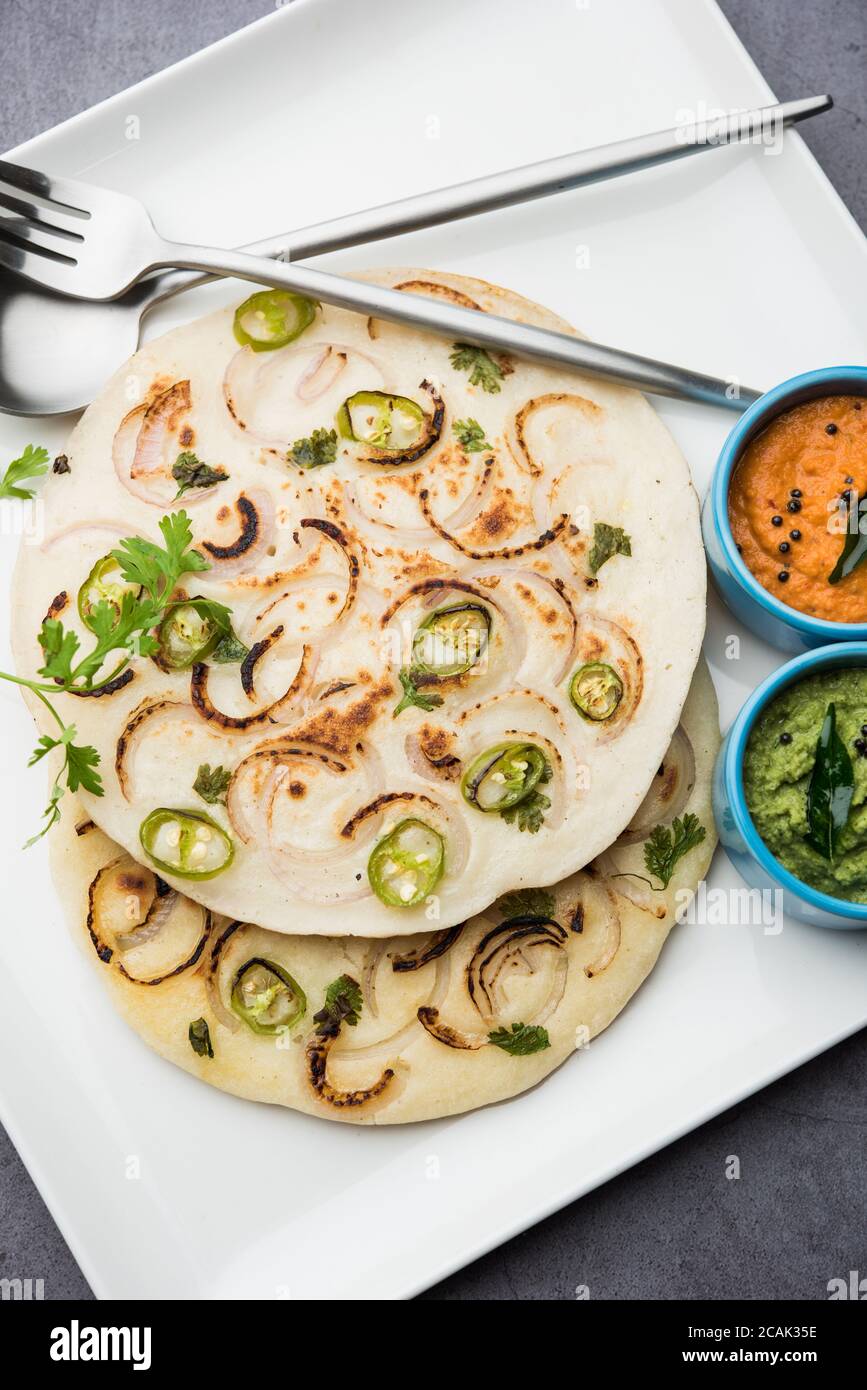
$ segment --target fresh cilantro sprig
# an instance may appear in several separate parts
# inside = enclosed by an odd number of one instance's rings
[[[199,766],[196,778],[193,784],[193,790],[208,804],[224,804],[225,796],[232,778],[232,773],[220,764],[212,769],[208,763]]]
[[[462,449],[467,453],[480,452],[490,450],[491,446],[486,439],[484,429],[475,418],[470,417],[464,420],[454,420],[453,425],[453,432]]]
[[[402,668],[399,672],[399,678],[403,691],[403,695],[393,712],[393,717],[397,717],[405,708],[416,707],[428,712],[443,703],[442,696],[435,693],[424,693],[419,684],[421,673],[414,668]]]
[[[31,766],[56,749],[63,753],[63,762],[51,788],[40,831],[26,843],[31,844],[49,830],[60,817],[60,802],[66,790],[76,792],[80,787],[96,796],[103,795],[98,752],[92,746],[75,744],[76,726],[65,722],[50,698],[59,694],[88,695],[107,686],[123,672],[134,657],[152,655],[158,646],[151,633],[165,614],[177,584],[184,575],[210,569],[209,564],[191,547],[192,531],[188,515],[182,511],[163,517],[159,524],[163,545],[138,537],[125,538],[111,554],[120,567],[122,578],[133,587],[124,593],[119,606],[103,601],[95,605],[88,616],[95,645],[82,655],[80,638],[57,618],[45,618],[38,636],[44,662],[33,679],[0,671],[0,678],[28,689],[46,706],[60,731],[58,736],[41,735],[30,761]],[[108,675],[100,675],[106,660],[116,652],[119,656]]]
[[[644,860],[648,872],[660,879],[663,890],[667,888],[679,860],[706,839],[706,830],[694,813],[688,813],[682,818],[675,818],[670,828],[660,824],[654,828],[644,846]]]
[[[504,1026],[489,1033],[488,1041],[512,1056],[520,1056],[529,1055],[549,1048],[551,1044],[547,1030],[543,1026],[514,1023],[510,1029]]]
[[[484,349],[462,343],[456,343],[450,355],[450,363],[455,370],[468,372],[470,385],[479,386],[487,393],[499,393],[505,373],[501,365]]]
[[[187,490],[206,488],[228,480],[229,475],[222,467],[212,468],[200,460],[194,452],[190,451],[180,452],[172,468],[172,476],[179,486],[174,500],[178,500]]]
[[[9,463],[0,482],[0,498],[17,498],[23,500],[33,499],[34,491],[20,486],[23,482],[43,476],[48,470],[48,451],[43,447],[28,444],[20,456]]]
[[[313,430],[311,436],[296,440],[289,450],[288,458],[299,467],[305,469],[318,467],[335,462],[337,451],[337,432],[333,429],[318,428]]]

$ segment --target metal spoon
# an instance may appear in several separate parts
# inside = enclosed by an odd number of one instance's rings
[[[698,127],[681,127],[551,159],[396,202],[253,244],[243,249],[258,254],[294,261],[523,202],[650,167],[720,145],[750,138],[831,108],[830,96],[819,96],[726,116]],[[47,291],[5,270],[0,270],[0,410],[19,415],[53,415],[79,410],[96,396],[110,375],[137,349],[144,312],[160,301],[212,277],[188,271],[168,271],[143,280],[117,300],[96,302],[70,299]]]

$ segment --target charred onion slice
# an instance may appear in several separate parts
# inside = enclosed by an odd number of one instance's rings
[[[533,744],[504,742],[486,750],[472,762],[464,775],[461,785],[462,794],[467,803],[483,813],[498,813],[523,801],[532,793],[547,771],[547,760],[542,750]]]
[[[201,717],[221,729],[228,731],[248,730],[264,723],[280,723],[282,719],[291,718],[295,707],[311,683],[318,655],[313,645],[305,645],[302,650],[300,663],[294,677],[284,694],[258,712],[244,716],[231,716],[218,709],[209,698],[207,686],[210,667],[205,663],[198,663],[192,667],[190,702]]]
[[[135,708],[120,735],[116,744],[115,770],[121,792],[125,800],[130,801],[130,781],[133,770],[129,765],[145,727],[156,717],[173,720],[191,720],[194,716],[193,707],[188,703],[166,698],[147,698]]]
[[[158,868],[173,876],[198,881],[209,880],[223,872],[231,865],[234,855],[234,844],[229,835],[209,816],[202,812],[194,812],[162,807],[151,812],[141,824],[139,834],[140,843],[146,854]]]
[[[543,473],[543,465],[534,459],[526,438],[527,427],[533,415],[542,409],[559,406],[571,406],[582,415],[594,418],[601,417],[603,412],[597,404],[577,394],[564,392],[556,392],[541,395],[530,399],[517,413],[513,425],[514,441],[517,447],[512,449],[516,462],[535,478]]]
[[[611,666],[602,662],[588,662],[579,667],[572,676],[569,687],[570,700],[574,708],[584,719],[594,722],[606,721],[614,715],[622,699],[624,691],[623,682]]]
[[[548,1018],[562,998],[567,960],[562,948],[569,933],[553,919],[532,915],[510,918],[489,931],[480,941],[467,967],[467,986],[470,997],[481,1016],[488,1023],[498,1021],[504,1004],[501,988],[502,977],[517,969],[525,973],[535,973],[529,953],[542,949],[559,952],[555,967],[555,974],[546,1004],[532,1022],[537,1024]]]
[[[688,801],[695,783],[695,758],[692,745],[682,726],[677,727],[668,750],[644,800],[627,828],[615,843],[623,847],[645,841],[654,827],[659,824],[666,825],[681,813]]]
[[[130,684],[135,677],[133,669],[128,668],[104,684],[98,686],[91,690],[71,690],[67,692],[78,698],[99,698],[113,695]]]
[[[116,474],[122,485],[135,496],[146,503],[167,508],[175,499],[175,485],[170,475],[167,446],[172,435],[176,433],[181,417],[191,409],[190,381],[184,380],[175,383],[148,404],[143,403],[129,411],[118,426],[112,445],[112,453]],[[184,496],[184,506],[197,500],[196,493]],[[183,447],[180,434],[176,441],[176,447]],[[208,495],[203,488],[198,495]]]
[[[254,643],[250,648],[240,667],[240,673],[242,688],[250,700],[255,701],[254,674],[256,665],[260,660],[280,638],[283,634],[284,628],[281,623],[264,638]]]
[[[234,560],[246,554],[255,545],[260,533],[260,518],[255,504],[246,494],[241,493],[235,503],[235,509],[241,524],[241,529],[237,538],[226,547],[207,540],[201,542],[202,546],[212,561],[223,561]]]
[[[512,559],[543,550],[561,537],[570,522],[569,514],[564,513],[559,516],[552,526],[545,529],[534,539],[488,551],[476,549],[469,546],[434,517],[430,504],[430,493],[426,487],[419,491],[419,502],[421,510],[428,523],[440,538],[471,559],[483,561]]]
[[[310,1085],[319,1098],[335,1108],[357,1108],[370,1102],[382,1094],[394,1078],[394,1070],[390,1067],[385,1068],[378,1080],[370,1087],[353,1090],[343,1090],[332,1085],[327,1079],[327,1066],[329,1053],[340,1035],[341,1022],[323,1022],[306,1044],[305,1053]]]
[[[454,1049],[467,1050],[478,1050],[490,1043],[488,1033],[470,1033],[447,1024],[440,1019],[439,1009],[431,1006],[423,1006],[418,1009],[417,1018],[427,1032],[438,1041]]]
[[[480,603],[464,602],[436,609],[424,619],[413,636],[411,662],[413,670],[442,679],[466,673],[479,662],[487,649],[492,625],[492,617],[488,608]]]
[[[157,985],[193,967],[200,959],[211,929],[210,913],[172,891],[160,892],[160,882],[153,871],[136,863],[130,855],[122,855],[100,869],[90,884],[88,899],[87,929],[99,959],[106,964],[114,964],[129,982],[151,986]]]
[[[347,765],[324,751],[277,740],[254,749],[234,770],[226,795],[226,810],[233,828],[240,839],[247,843],[253,838],[254,831],[240,803],[243,780],[250,771],[263,762],[270,765],[272,769],[304,762],[313,762],[322,765],[335,774],[341,774],[347,772]]]
[[[445,409],[443,400],[432,383],[424,379],[418,387],[430,397],[433,407],[432,413],[428,414],[415,402],[408,398],[379,391],[360,391],[347,398],[337,413],[336,424],[341,436],[374,450],[374,454],[362,454],[360,461],[374,464],[395,466],[417,461],[438,443],[441,435]]]
[[[614,893],[630,902],[635,906],[660,920],[666,916],[667,906],[664,900],[660,901],[660,894],[656,893],[643,876],[621,868],[613,850],[607,850],[593,861],[593,866],[607,881]]]
[[[262,957],[253,957],[244,963],[236,973],[231,992],[231,1005],[233,1012],[257,1034],[274,1036],[285,1033],[304,1016],[307,1006],[306,995],[296,980],[280,965]]]
[[[584,973],[589,978],[594,978],[610,965],[620,947],[622,930],[620,916],[612,886],[587,872],[580,875],[580,888],[579,903],[573,918],[572,929],[583,931],[587,924],[589,912],[593,911],[594,902],[602,919],[604,934],[602,950],[596,958],[584,967]],[[593,866],[598,866],[600,861],[596,860]]]
[[[456,943],[466,924],[462,923],[453,927],[436,932],[424,943],[408,952],[392,955],[392,968],[394,972],[409,972],[418,970],[430,962],[444,955]]]
[[[445,859],[445,842],[443,836],[431,826],[416,818],[405,818],[375,845],[368,862],[368,878],[373,891],[387,907],[411,908],[423,903],[442,877]]]

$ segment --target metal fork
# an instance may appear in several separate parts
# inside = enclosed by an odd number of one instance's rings
[[[227,275],[283,288],[350,310],[415,326],[464,342],[600,374],[618,382],[662,394],[744,409],[760,393],[677,367],[453,305],[347,279],[311,268],[274,262],[248,253],[167,242],[158,234],[145,207],[135,198],[69,179],[56,178],[0,160],[0,180],[15,191],[11,194],[0,191],[0,204],[14,216],[0,219],[0,264],[58,293],[89,300],[112,300],[155,270],[170,267]],[[781,107],[741,113],[740,139],[765,131],[772,111],[778,122]],[[487,198],[476,205],[493,208],[511,201],[507,187],[497,187],[497,178],[493,175]],[[557,159],[539,180],[539,196],[557,189]],[[424,208],[424,226],[457,215],[446,203],[441,209]],[[788,105],[804,109],[785,113],[790,120],[813,112],[820,98]],[[293,249],[284,247],[283,255],[290,257]],[[731,139],[730,127],[720,137]]]

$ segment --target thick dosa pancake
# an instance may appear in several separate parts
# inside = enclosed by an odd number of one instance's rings
[[[711,772],[719,741],[716,698],[704,663],[700,663],[670,751],[627,840],[552,890],[549,900],[498,904],[454,932],[387,940],[290,936],[213,917],[191,901],[173,897],[93,825],[68,814],[52,836],[53,869],[74,932],[125,1021],[157,1052],[200,1079],[241,1097],[274,1103],[328,1118],[363,1123],[399,1123],[455,1113],[513,1096],[539,1081],[611,1023],[648,975],[673,924],[707,870],[716,840],[710,805]],[[642,845],[654,824],[668,824],[694,814],[707,834],[678,861],[665,892],[649,886]],[[260,1028],[276,1015],[267,989],[281,979],[291,982],[292,995],[276,1002],[287,1020],[300,1013],[283,1032],[257,1032],[232,1009],[232,994],[252,979],[257,984],[247,1013]],[[331,984],[345,976],[342,991],[360,1001],[360,1017],[354,1027],[334,1013],[317,1021]],[[189,1035],[191,1023],[203,1056],[194,1051]],[[580,1086],[580,1057],[572,1063]]]
[[[105,796],[84,798],[88,813],[132,855],[141,857],[140,826],[155,807],[208,814],[234,841],[234,862],[212,879],[169,881],[212,910],[289,933],[382,936],[452,927],[520,885],[554,884],[598,855],[631,820],[668,745],[697,659],[704,622],[705,573],[697,506],[685,461],[651,407],[640,394],[540,366],[455,352],[453,344],[324,307],[297,341],[270,353],[237,346],[228,309],[149,342],[116,376],[78,425],[67,447],[70,471],[45,487],[45,542],[22,546],[16,585],[15,651],[19,671],[31,673],[42,663],[36,636],[49,609],[90,645],[75,599],[95,563],[129,534],[156,538],[160,515],[187,507],[196,544],[213,568],[186,581],[186,593],[227,604],[235,631],[251,654],[244,666],[208,657],[183,670],[166,670],[147,657],[135,658],[119,687],[92,699],[57,696],[66,717],[101,754]],[[529,743],[543,777],[527,806],[484,812],[462,795],[461,776],[502,743]],[[420,884],[420,902],[384,904],[371,890],[367,865],[375,844],[406,819],[420,821],[427,869],[396,873],[399,891]],[[532,323],[565,325],[509,291],[450,275],[404,270],[376,277],[415,292],[446,294]],[[424,643],[454,621],[478,657],[457,673]],[[351,430],[381,442],[337,438],[332,461],[305,468],[348,398],[354,401]],[[226,478],[175,497],[178,454],[189,454]],[[203,764],[233,774],[226,804],[205,805],[193,787]],[[583,713],[569,701],[570,681],[578,670],[591,672]],[[427,893],[424,882],[443,843],[445,872]],[[417,700],[396,716],[404,674]],[[396,874],[395,857],[380,854],[381,879]],[[388,394],[397,393],[412,403],[389,413]],[[421,433],[403,453],[382,446]]]

